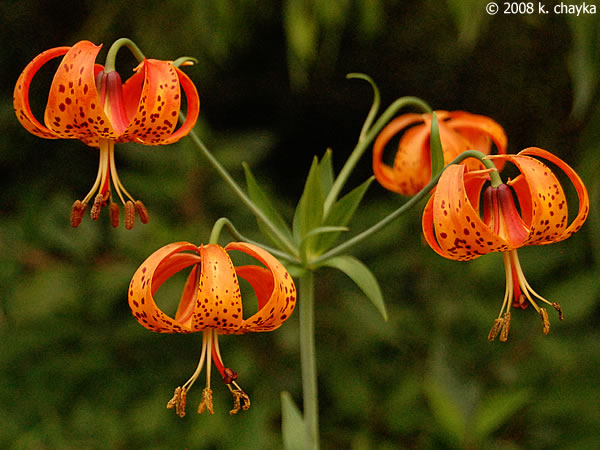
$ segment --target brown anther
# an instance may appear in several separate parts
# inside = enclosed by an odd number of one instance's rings
[[[549,333],[550,329],[550,324],[548,316],[548,314],[545,308],[540,308],[540,309],[539,313],[542,320],[543,326],[543,331],[546,336]]]
[[[72,209],[70,221],[73,228],[77,227],[81,224],[85,211],[87,207],[87,203],[84,203],[77,199],[73,204]]]
[[[211,415],[214,414],[213,407],[212,391],[210,388],[206,387],[203,391],[203,399],[198,408],[198,414],[202,414],[207,408]]]
[[[135,207],[137,211],[141,221],[144,224],[148,223],[149,219],[149,216],[147,210],[145,206],[140,200],[136,200],[135,203]]]
[[[125,213],[125,228],[130,231],[133,227],[135,220],[135,207],[132,201],[128,200],[125,204],[124,207]]]
[[[233,369],[229,368],[225,368],[224,371],[224,375],[223,379],[225,383],[226,384],[230,384],[235,380],[238,378],[238,374]]]
[[[503,322],[500,333],[500,338],[498,339],[502,342],[506,342],[507,341],[510,328],[511,313],[508,310],[504,315]]]
[[[245,411],[250,408],[250,401],[249,397],[241,388],[237,387],[236,389],[231,389],[233,396],[234,400],[233,409],[229,411],[229,415],[234,415],[238,413],[241,409]]]
[[[109,208],[110,216],[111,223],[114,228],[116,228],[119,226],[120,216],[120,210],[118,204],[114,203],[111,203]]]
[[[92,220],[96,220],[99,218],[101,209],[103,205],[104,201],[104,197],[101,193],[97,194],[94,200],[93,205],[90,212],[90,216]]]
[[[489,341],[493,341],[495,339],[499,332],[501,327],[502,327],[504,321],[502,318],[498,318],[496,319],[495,319],[492,327],[489,333],[488,338]]]
[[[558,311],[559,316],[559,320],[564,320],[563,312],[562,311],[561,307],[558,303],[554,302],[552,304],[553,308]]]
[[[173,398],[167,403],[167,408],[170,409],[176,408],[176,412],[179,417],[184,417],[185,415],[186,398],[187,390],[181,387],[177,387],[174,394]]]

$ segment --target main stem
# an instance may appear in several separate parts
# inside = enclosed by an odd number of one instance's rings
[[[315,343],[314,320],[314,275],[312,271],[307,270],[304,274],[300,276],[299,282],[300,344],[301,361],[302,373],[303,399],[304,420],[307,432],[307,449],[319,450],[319,422],[317,376]]]

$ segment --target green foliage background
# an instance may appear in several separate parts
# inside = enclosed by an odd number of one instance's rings
[[[280,391],[287,390],[301,403],[296,316],[275,333],[226,337],[220,341],[226,363],[236,369],[254,404],[248,412],[229,418],[230,394],[216,384],[214,416],[196,416],[191,409],[183,420],[164,408],[173,391],[194,371],[202,337],[156,335],[139,326],[129,313],[125,293],[133,272],[150,253],[171,241],[186,240],[198,244],[207,240],[212,222],[226,215],[246,234],[260,239],[255,222],[187,140],[167,147],[117,146],[117,161],[123,182],[149,209],[151,223],[128,231],[111,229],[106,217],[94,224],[87,217],[77,230],[68,225],[71,202],[87,192],[96,173],[96,152],[77,141],[48,141],[31,136],[20,127],[12,110],[11,91],[22,68],[42,50],[86,39],[108,46],[119,37],[131,37],[148,56],[167,60],[186,55],[197,57],[199,65],[185,69],[198,86],[202,108],[197,130],[222,163],[242,182],[244,160],[290,218],[312,158],[331,146],[337,170],[354,146],[372,97],[367,84],[344,79],[347,72],[365,72],[379,84],[385,106],[401,95],[418,95],[437,109],[460,109],[491,116],[506,128],[511,153],[535,145],[554,152],[579,170],[590,191],[593,207],[587,224],[575,237],[556,245],[523,249],[519,254],[529,282],[538,292],[563,305],[564,323],[552,316],[551,334],[543,336],[538,316],[531,310],[514,312],[509,343],[489,343],[486,337],[505,290],[501,256],[492,254],[467,264],[444,260],[427,248],[420,237],[420,211],[416,209],[354,251],[373,270],[382,286],[390,317],[387,323],[343,275],[326,269],[318,274],[316,316],[322,438],[323,448],[382,449],[409,448],[596,448],[600,446],[600,357],[598,255],[600,241],[598,217],[600,146],[598,71],[600,64],[600,25],[597,16],[534,15],[486,15],[483,1],[318,0],[250,1],[64,1],[7,0],[1,3],[2,28],[0,112],[2,185],[0,203],[0,447],[9,449],[130,448],[280,448]],[[373,184],[350,228],[354,234],[398,207],[405,200]],[[51,70],[37,78],[32,99],[41,117]],[[352,180],[357,184],[372,174],[368,155]],[[125,50],[118,70],[125,74],[134,63]],[[177,286],[165,286],[164,298],[178,297]],[[189,393],[190,406],[199,402],[201,387]]]

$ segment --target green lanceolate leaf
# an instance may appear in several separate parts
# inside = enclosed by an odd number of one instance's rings
[[[324,221],[324,225],[334,227],[344,227],[349,223],[366,192],[374,179],[373,176],[347,194],[333,205],[326,217]],[[330,233],[319,236],[316,246],[317,252],[319,254],[329,249],[335,242],[341,232],[330,232]]]
[[[325,261],[322,265],[337,269],[346,274],[349,278],[353,280],[356,284],[365,294],[386,321],[387,319],[387,312],[380,287],[376,279],[368,267],[357,259],[348,255],[331,258]]]
[[[324,155],[319,163],[319,171],[321,184],[323,195],[327,195],[331,188],[333,184],[334,176],[332,162],[332,150],[328,149]]]
[[[301,414],[299,410],[288,392],[281,392],[282,414],[282,432],[284,447],[287,450],[302,450],[309,448],[308,443],[307,432],[305,424]]]
[[[312,164],[305,184],[304,191],[301,197],[295,212],[293,223],[293,234],[295,241],[299,244],[310,231],[322,224],[324,196],[323,195],[318,159],[315,157]],[[307,248],[312,247],[307,244]]]
[[[443,169],[444,165],[444,158],[440,135],[439,130],[438,122],[436,113],[434,111],[432,114],[432,120],[430,138],[431,171],[431,177],[433,177],[437,174]]]
[[[273,205],[270,199],[258,183],[247,164],[243,162],[248,190],[248,194],[251,199],[256,205],[265,215],[280,231],[290,241],[292,241],[292,234],[288,225]],[[288,248],[282,244],[281,240],[265,226],[263,222],[259,220],[258,224],[263,234],[269,238],[276,245],[282,249]]]

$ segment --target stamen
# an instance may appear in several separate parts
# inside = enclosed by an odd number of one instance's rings
[[[212,391],[209,387],[205,387],[203,390],[203,399],[198,408],[198,414],[202,414],[207,408],[211,415],[214,414],[213,407]]]
[[[229,415],[234,415],[238,413],[241,409],[245,411],[249,409],[251,404],[249,397],[234,381],[235,390],[229,383],[228,386],[233,396],[234,400],[233,409],[229,411]]]
[[[495,319],[492,327],[489,333],[488,338],[489,341],[493,341],[495,339],[499,332],[504,322],[504,319],[500,318],[496,318],[498,319]]]
[[[130,231],[133,227],[135,220],[135,207],[132,201],[128,200],[125,204],[124,206],[125,216],[125,228]]]
[[[176,412],[179,417],[185,417],[185,411],[187,390],[183,387],[177,387],[175,390],[174,395],[171,400],[167,404],[167,409],[171,409],[175,408]]]
[[[114,228],[116,228],[119,226],[120,216],[120,210],[118,204],[114,203],[111,203],[109,208],[111,223]]]
[[[559,320],[561,320],[561,322],[564,318],[563,313],[561,307],[557,302],[554,302],[550,305],[553,306],[558,312],[559,316]]]
[[[79,200],[77,200],[73,203],[71,215],[70,221],[71,219],[71,224],[73,228],[77,227],[81,224],[85,211],[87,208],[87,203],[84,203]]]
[[[141,222],[145,225],[149,220],[149,216],[146,208],[143,203],[139,200],[135,200],[135,206],[140,218]]]
[[[539,313],[542,320],[543,326],[543,331],[546,336],[549,333],[550,329],[550,324],[548,316],[548,314],[545,308],[540,308],[540,309]]]
[[[504,318],[500,334],[500,338],[498,339],[502,342],[506,342],[507,341],[510,328],[510,324],[511,316],[510,311],[507,311],[504,316]]]
[[[97,220],[100,214],[101,208],[106,205],[106,203],[110,195],[109,191],[105,191],[104,193],[98,193],[95,198],[90,213],[92,220]]]

